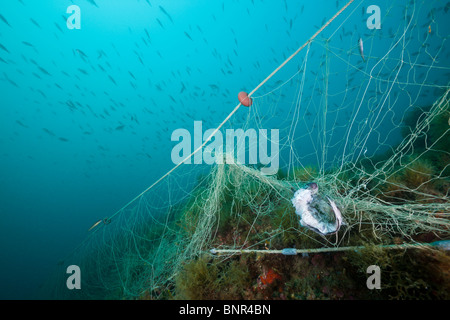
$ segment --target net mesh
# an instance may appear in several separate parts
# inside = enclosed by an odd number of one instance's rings
[[[253,96],[253,105],[236,113],[220,131],[225,137],[227,129],[279,129],[278,151],[280,170],[274,175],[261,174],[261,164],[242,164],[238,162],[212,165],[182,165],[165,179],[114,215],[109,223],[101,223],[89,236],[61,265],[76,264],[82,269],[82,290],[67,290],[64,270],[46,288],[53,298],[170,298],[174,294],[176,278],[186,263],[215,249],[315,248],[370,244],[389,244],[399,238],[406,242],[416,242],[421,234],[432,234],[444,240],[449,237],[449,175],[450,155],[448,146],[450,118],[448,76],[450,68],[445,62],[450,53],[441,21],[445,20],[444,9],[437,10],[421,1],[411,1],[401,7],[393,1],[381,23],[397,10],[402,18],[394,27],[364,31],[364,62],[358,48],[359,35],[349,30],[348,21],[361,5],[357,3],[325,32],[319,36]],[[317,182],[320,190],[336,202],[344,217],[346,223],[337,234],[325,236],[301,227],[291,203],[294,190],[311,181]],[[219,263],[234,255],[230,253],[215,257]],[[268,145],[274,136],[267,130]],[[203,152],[213,152],[207,145]]]

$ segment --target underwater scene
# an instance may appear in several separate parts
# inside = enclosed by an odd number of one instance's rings
[[[442,0],[55,0],[3,0],[0,5],[0,300],[9,300],[371,300],[447,300],[450,295],[450,2]]]

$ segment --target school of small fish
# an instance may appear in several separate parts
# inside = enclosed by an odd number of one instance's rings
[[[232,36],[227,51],[210,45],[211,36],[206,25],[192,24],[184,25],[184,29],[173,31],[181,18],[168,7],[153,4],[150,0],[140,1],[155,18],[138,31],[129,25],[129,36],[133,41],[133,46],[126,48],[117,46],[113,38],[108,46],[98,48],[74,42],[71,50],[60,51],[55,47],[55,56],[45,56],[45,44],[38,43],[33,36],[22,33],[14,44],[10,44],[4,37],[0,37],[0,49],[1,81],[23,92],[36,94],[29,103],[38,105],[37,112],[44,108],[51,108],[56,115],[65,110],[77,119],[78,134],[85,137],[94,136],[100,131],[117,134],[131,134],[139,138],[140,148],[138,156],[152,159],[152,153],[160,151],[162,141],[167,141],[173,129],[181,127],[190,128],[193,121],[200,118],[213,127],[218,124],[237,102],[237,92],[231,92],[221,79],[242,75],[244,71],[239,63],[243,42],[239,35],[239,29],[232,24],[224,32]],[[356,31],[343,24],[332,40],[333,47],[352,52],[356,69],[349,71],[346,84],[348,91],[353,92],[358,86],[357,75],[365,68],[358,55],[368,64],[372,58],[370,43],[376,41],[376,36],[361,35],[355,47]],[[285,12],[296,12],[291,17],[283,16],[283,29],[293,42],[282,48],[271,47],[269,52],[256,56],[249,67],[259,71],[270,61],[272,67],[280,64],[295,50],[300,36],[298,26],[302,24],[305,4],[294,8],[291,2],[283,1]],[[168,54],[155,45],[157,38],[166,33],[172,36],[177,32],[177,42],[185,41],[181,50],[190,46],[195,46],[181,67],[170,68],[162,75],[157,66],[165,60]],[[56,43],[62,42],[69,32],[66,27],[67,14],[63,11],[55,22],[35,16],[25,17],[26,26],[35,32],[44,34]],[[318,96],[323,95],[323,88],[313,85],[318,81],[322,81],[324,76],[319,70],[326,62],[326,56],[317,57],[314,45],[307,59],[318,58],[320,62],[315,68],[308,64],[307,73],[315,80],[303,92]],[[209,50],[210,65],[218,66],[219,74],[208,74],[208,66],[203,70],[189,63],[201,43],[203,50]],[[64,132],[48,123],[38,129],[42,134],[61,143],[71,143],[77,135],[73,132]],[[450,2],[429,12],[423,26],[424,36],[431,37],[434,17],[438,12],[450,10]],[[5,13],[0,12],[0,33],[7,33],[23,26]],[[15,121],[16,129],[30,130],[36,125],[31,119],[20,115]],[[231,5],[226,1],[222,1],[217,12],[211,13],[210,20],[211,25],[215,24]],[[390,27],[376,32],[393,38],[402,33]],[[251,16],[252,12],[260,3],[256,0],[251,0],[246,9],[246,15]],[[95,138],[97,151],[105,155],[110,149]],[[100,10],[104,4],[100,1],[86,0],[93,10]],[[71,70],[60,66],[59,55],[72,66]],[[389,70],[381,70],[377,77],[389,77]],[[276,88],[284,82],[277,79],[269,88]],[[411,59],[417,58],[422,51],[408,53]],[[236,115],[238,121],[243,121],[248,115],[243,113]],[[271,33],[272,26],[266,23],[261,29]],[[201,84],[191,79],[197,79],[204,75],[205,82]],[[203,105],[208,111],[207,115],[199,109],[197,105]],[[428,50],[429,43],[424,42],[420,50]],[[298,61],[297,69],[303,71],[303,61]],[[374,87],[367,93],[375,95],[379,93]],[[311,111],[305,110],[305,118],[312,117]],[[252,81],[256,83],[262,77],[259,73]],[[123,92],[122,99],[111,93]],[[425,76],[425,71],[419,71],[418,78]],[[21,0],[16,0],[25,8],[27,4]],[[139,104],[139,112],[130,106]],[[414,41],[410,34],[404,41]],[[275,115],[281,114],[283,110],[276,110]],[[428,94],[430,89],[425,89],[422,94]],[[325,23],[329,17],[324,17],[321,23]],[[336,8],[342,5],[336,0]],[[117,156],[127,158],[126,153]],[[365,53],[364,43],[369,46]],[[366,15],[364,6],[361,14]],[[345,39],[352,38],[352,44]],[[104,101],[100,105],[94,101]],[[195,105],[186,101],[196,101]],[[346,112],[346,120],[351,114]],[[101,127],[93,123],[103,123]],[[261,58],[269,56],[268,61]],[[338,108],[333,102],[331,107]],[[59,93],[50,95],[55,90]],[[319,29],[321,24],[313,27]]]

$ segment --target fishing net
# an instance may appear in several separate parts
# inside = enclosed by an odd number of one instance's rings
[[[363,8],[361,2],[355,2],[252,96],[253,103],[250,108],[241,107],[219,130],[225,137],[228,129],[255,130],[279,157],[279,171],[269,176],[262,171],[268,164],[248,163],[253,145],[246,144],[247,162],[239,163],[236,154],[214,150],[207,145],[199,152],[228,160],[213,164],[183,164],[92,230],[89,236],[61,265],[57,278],[47,284],[46,289],[54,298],[144,298],[161,299],[172,298],[176,291],[176,278],[189,262],[223,249],[232,251],[215,255],[213,259],[220,264],[243,250],[330,248],[359,245],[388,245],[396,242],[413,243],[423,240],[422,235],[433,235],[435,239],[447,239],[449,235],[449,132],[450,118],[448,77],[450,68],[446,62],[450,53],[444,23],[447,9],[418,1],[392,2],[384,11],[381,29],[365,29],[363,35],[352,31],[353,23]],[[321,191],[335,201],[346,222],[336,234],[324,235],[301,226],[291,202],[294,191],[311,182],[315,182]],[[70,264],[78,265],[82,272],[82,290],[67,290],[65,268]],[[384,28],[384,23],[390,16],[401,17],[394,26]],[[364,62],[358,47],[359,37],[364,39]],[[279,130],[277,140],[271,128]],[[241,143],[252,140],[241,137]]]

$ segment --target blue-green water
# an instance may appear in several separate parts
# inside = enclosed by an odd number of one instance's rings
[[[238,91],[250,91],[309,38],[348,1],[251,0],[246,1],[186,0],[132,0],[58,1],[3,0],[0,7],[0,299],[34,298],[37,289],[51,273],[58,261],[85,239],[89,227],[96,221],[115,212],[171,168],[172,131],[178,128],[193,130],[194,120],[202,120],[205,129],[216,127],[236,105]],[[324,39],[329,38],[330,86],[326,89],[336,94],[336,101],[331,98],[328,105],[342,107],[362,97],[366,102],[375,94],[380,100],[389,87],[369,87],[370,75],[399,83],[389,93],[390,104],[397,98],[395,106],[382,112],[388,116],[377,128],[386,146],[399,141],[395,133],[399,126],[404,106],[428,105],[435,101],[447,84],[449,75],[448,16],[449,5],[444,1],[356,1],[332,23],[309,49],[303,100],[314,102],[312,108],[320,108],[323,89],[316,85],[327,74],[323,72]],[[280,101],[265,124],[267,129],[274,127],[290,132],[290,104],[296,99],[287,88],[287,98]],[[337,127],[328,143],[339,142],[351,120],[369,118],[372,111],[365,104],[361,112],[355,113],[355,107],[335,118]],[[276,87],[279,80],[285,81],[301,68],[306,58],[304,51],[255,95],[261,95]],[[370,15],[365,10],[370,4],[381,7],[381,30],[368,30],[366,21]],[[75,3],[81,10],[81,29],[69,29],[67,8]],[[232,120],[238,126],[246,120],[249,110],[241,108]],[[357,43],[359,38],[364,39],[365,63],[361,58]],[[280,165],[285,168],[290,162],[287,150]],[[381,137],[376,135],[369,143],[378,146]],[[302,144],[306,154],[316,150]],[[397,63],[403,59],[407,64],[402,67]],[[405,42],[389,51],[398,41]],[[295,134],[301,135],[303,129],[299,127]],[[344,100],[342,92],[349,90]]]

